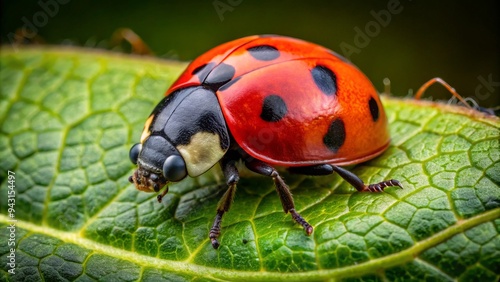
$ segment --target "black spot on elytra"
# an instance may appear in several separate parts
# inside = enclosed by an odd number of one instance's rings
[[[251,47],[247,49],[251,56],[256,59],[262,61],[270,61],[275,59],[279,57],[280,53],[277,48],[269,45],[260,45],[252,47]]]
[[[337,152],[342,145],[344,144],[346,136],[345,128],[344,123],[341,119],[337,119],[333,121],[332,121],[326,134],[323,139],[324,144],[333,152]]]
[[[209,87],[213,90],[216,91],[223,85],[231,80],[235,74],[235,68],[232,66],[227,64],[221,63],[219,65],[214,68],[213,69],[208,75],[204,81],[203,84]]]
[[[214,67],[215,65],[216,64],[212,62],[210,63],[201,65],[194,69],[191,74],[194,75],[198,76],[198,77],[201,83],[202,82],[206,79],[207,76]]]
[[[336,78],[335,74],[328,68],[326,66],[318,65],[311,70],[311,73],[315,83],[322,92],[327,95],[332,95],[336,94],[337,89],[337,85]]]
[[[241,77],[237,77],[233,79],[219,88],[219,91],[224,91],[226,90],[236,83]]]
[[[286,115],[288,110],[285,102],[280,96],[276,95],[269,95],[264,99],[260,116],[264,121],[271,122],[276,122],[282,119]]]
[[[375,123],[378,120],[379,116],[379,109],[378,105],[376,101],[372,96],[369,101],[369,107],[372,118]]]

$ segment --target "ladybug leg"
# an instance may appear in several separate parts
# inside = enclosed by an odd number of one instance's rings
[[[298,213],[295,209],[293,198],[289,188],[280,176],[276,169],[265,163],[255,159],[245,162],[245,165],[251,170],[259,174],[272,177],[276,187],[276,190],[280,198],[284,212],[286,213],[290,212],[293,219],[303,227],[307,235],[311,235],[313,231],[313,227]]]
[[[345,180],[355,187],[358,191],[363,192],[381,192],[387,187],[393,186],[397,186],[403,188],[400,182],[394,179],[388,180],[373,184],[365,185],[363,181],[359,177],[353,173],[347,170],[337,166],[332,165],[332,169],[336,172]]]
[[[288,170],[290,173],[307,175],[316,176],[329,175],[334,173],[334,171],[332,165],[326,164],[321,164],[319,165],[308,166],[298,167],[289,167]]]
[[[373,184],[366,185],[357,175],[347,170],[337,166],[326,164],[311,166],[301,167],[290,167],[288,170],[292,173],[296,173],[308,175],[327,175],[331,174],[335,172],[359,191],[362,192],[381,192],[387,187],[393,186],[397,186],[403,188],[400,182],[397,180],[392,179]]]
[[[227,154],[228,157],[225,156],[220,162],[228,187],[228,189],[220,200],[217,207],[217,213],[212,226],[209,233],[209,237],[212,245],[215,250],[221,245],[217,239],[221,232],[221,227],[222,217],[224,213],[228,211],[234,198],[237,183],[239,180],[239,173],[236,167],[234,158],[232,158]]]

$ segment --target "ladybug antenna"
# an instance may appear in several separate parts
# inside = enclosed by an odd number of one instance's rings
[[[416,93],[414,98],[418,100],[422,97],[423,94],[427,89],[428,88],[435,83],[438,83],[442,85],[455,97],[467,107],[467,108],[472,109],[472,108],[467,101],[467,100],[457,93],[455,89],[442,79],[438,77],[436,77],[431,79],[422,85]]]

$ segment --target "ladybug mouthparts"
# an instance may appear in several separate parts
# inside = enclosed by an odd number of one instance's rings
[[[135,185],[137,189],[142,191],[149,192],[159,192],[161,188],[167,184],[167,181],[163,175],[159,174],[153,173],[141,167],[140,166],[128,180]]]

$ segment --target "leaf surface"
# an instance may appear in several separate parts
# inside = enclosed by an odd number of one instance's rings
[[[283,174],[293,191],[297,209],[316,228],[310,237],[283,212],[271,180],[243,171],[232,209],[224,216],[220,250],[213,250],[208,238],[217,203],[226,187],[218,167],[195,179],[190,178],[171,186],[162,204],[156,202],[155,195],[138,191],[126,180],[134,169],[128,158],[128,150],[139,138],[145,120],[168,87],[184,68],[186,64],[79,49],[42,48],[25,48],[16,53],[3,49],[0,57],[0,196],[0,232],[4,242],[0,243],[1,280],[28,281],[94,280],[155,281],[161,278],[175,281],[208,280],[319,280],[380,281],[385,280],[498,281],[500,265],[500,120],[460,108],[425,102],[384,97],[383,101],[389,118],[392,141],[390,148],[380,157],[350,169],[369,183],[393,178],[402,181],[404,189],[388,188],[385,193],[358,193],[338,176],[311,177]],[[15,243],[15,274],[8,273],[10,248],[9,242]],[[15,193],[14,218],[10,217],[8,195],[13,184]],[[15,222],[15,235],[11,242],[9,226]],[[15,180],[9,179],[8,171],[15,172]]]

